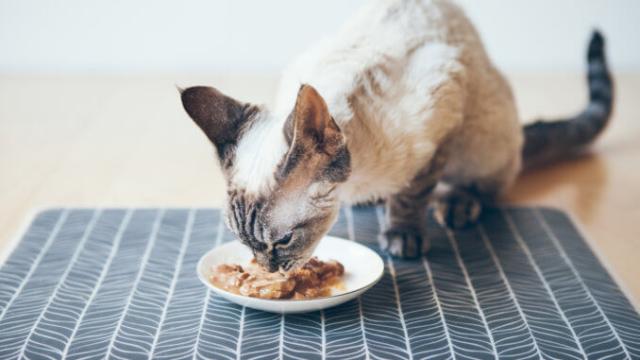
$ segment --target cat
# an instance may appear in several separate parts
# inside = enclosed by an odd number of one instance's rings
[[[429,249],[428,230],[424,228],[427,206],[437,183],[449,184],[449,192],[435,201],[436,215],[440,222],[455,228],[472,225],[481,213],[482,205],[493,201],[507,190],[524,167],[550,161],[582,148],[594,140],[607,124],[613,105],[613,83],[607,67],[602,34],[594,32],[588,48],[589,105],[581,114],[569,119],[521,125],[509,84],[491,62],[473,25],[457,5],[447,0],[375,0],[361,9],[334,38],[319,44],[299,57],[283,74],[274,110],[236,100],[211,87],[195,86],[181,91],[182,106],[214,145],[228,186],[225,216],[227,225],[253,252],[258,262],[270,271],[291,269],[305,262],[336,219],[341,203],[357,203],[380,199],[386,201],[385,230],[380,236],[380,246],[394,256],[408,258],[420,256]]]

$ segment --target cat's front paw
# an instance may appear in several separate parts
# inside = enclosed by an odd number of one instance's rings
[[[380,247],[389,253],[393,256],[401,258],[415,258],[420,256],[426,252],[429,246],[427,238],[422,235],[419,229],[411,227],[391,227],[379,236]]]

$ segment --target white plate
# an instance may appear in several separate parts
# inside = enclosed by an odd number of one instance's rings
[[[383,274],[384,265],[380,256],[370,249],[355,242],[335,237],[326,236],[319,244],[313,254],[322,260],[336,260],[342,263],[345,269],[345,274],[343,278],[344,289],[334,289],[331,296],[322,298],[299,300],[272,300],[248,297],[232,293],[217,287],[210,283],[209,279],[215,267],[223,263],[238,264],[242,265],[248,263],[252,257],[250,250],[239,242],[235,241],[221,245],[211,250],[200,259],[197,266],[199,279],[211,290],[228,300],[243,306],[270,312],[285,313],[296,313],[313,311],[335,306],[355,298],[370,288],[378,282]]]

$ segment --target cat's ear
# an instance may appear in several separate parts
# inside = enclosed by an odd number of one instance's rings
[[[215,146],[221,161],[223,164],[232,157],[231,150],[237,142],[243,126],[252,116],[256,112],[257,108],[248,104],[243,103],[225,95],[213,87],[197,86],[181,90],[181,98],[184,108],[188,114]]]
[[[340,147],[344,145],[344,137],[339,127],[330,114],[327,105],[321,95],[311,86],[306,84],[301,86],[298,92],[296,103],[292,112],[286,122],[285,127],[285,135],[291,146],[297,145],[301,145],[310,150],[312,149],[329,154],[334,154]]]
[[[346,145],[346,139],[340,128],[330,114],[327,105],[321,95],[311,85],[302,85],[299,90],[295,106],[285,123],[284,133],[290,147],[281,175],[286,176],[305,159],[307,163],[307,173],[321,171],[321,178],[336,182],[345,181],[350,171],[350,155]],[[314,169],[308,168],[314,164],[319,168]]]

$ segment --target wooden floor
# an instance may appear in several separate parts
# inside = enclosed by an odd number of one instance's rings
[[[4,75],[0,78],[0,251],[5,254],[35,210],[52,206],[220,206],[224,193],[224,183],[213,159],[213,149],[183,112],[174,85],[211,84],[244,100],[268,104],[272,102],[277,83],[274,76],[171,76],[125,77],[73,76],[61,77]],[[563,209],[572,214],[616,277],[636,300],[640,297],[640,75],[618,74],[617,79],[617,102],[611,126],[589,154],[523,175],[506,199],[510,203],[548,205]],[[523,119],[546,118],[572,114],[584,106],[586,91],[583,77],[576,74],[511,75]]]

